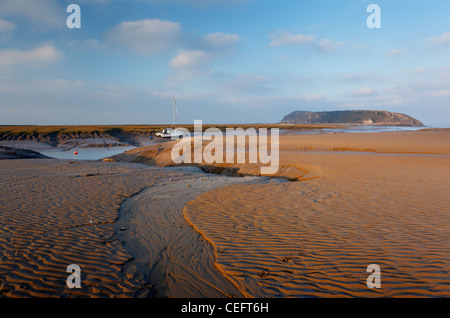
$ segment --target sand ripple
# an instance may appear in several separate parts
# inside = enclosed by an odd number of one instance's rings
[[[448,196],[449,183],[450,167],[445,158],[386,157],[333,154],[302,154],[295,159],[307,164],[320,166],[322,171],[320,178],[303,182],[243,185],[236,185],[212,191],[197,198],[185,208],[185,215],[203,234],[215,243],[218,265],[229,275],[235,278],[239,287],[252,295],[262,297],[367,297],[390,296],[396,297],[439,296],[450,296],[450,204]],[[381,267],[382,289],[369,289],[366,285],[368,264],[377,264]]]
[[[214,188],[236,183],[258,181],[258,178],[236,178],[212,175],[197,174],[191,178],[174,182],[160,183],[145,190],[124,202],[120,210],[120,217],[116,225],[131,229],[119,234],[120,239],[124,241],[124,245],[134,259],[125,265],[125,271],[129,276],[142,275],[146,283],[145,288],[140,291],[139,297],[243,297],[248,295],[240,290],[220,269],[215,266],[216,257],[210,241],[206,239],[189,225],[183,217],[183,208],[191,199]]]
[[[90,297],[132,297],[141,287],[142,282],[138,278],[133,280],[123,276],[122,271],[123,266],[131,257],[114,234],[113,224],[117,217],[121,202],[128,197],[150,185],[163,176],[159,168],[146,167],[142,165],[44,160],[0,160],[0,296],[15,297],[71,297],[75,296]],[[82,289],[70,289],[66,287],[66,269],[69,264],[77,264],[81,267]],[[181,173],[164,171],[164,176],[175,178]]]

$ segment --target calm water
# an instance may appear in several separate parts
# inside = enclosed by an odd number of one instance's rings
[[[322,129],[290,130],[281,130],[279,131],[285,134],[313,134],[334,133],[366,133],[383,132],[406,131],[414,131],[423,129],[432,128],[433,127],[408,127],[386,126],[376,126],[362,125],[360,126],[345,127],[339,128],[326,129]]]
[[[131,147],[121,147],[99,148],[74,148],[67,151],[63,151],[59,148],[47,150],[40,151],[40,153],[53,158],[62,159],[87,160],[97,160],[118,154],[135,148],[137,147],[129,146]],[[76,156],[73,152],[78,151],[78,153]]]
[[[52,158],[62,159],[83,160],[98,160],[121,153],[136,148],[133,145],[128,147],[93,148],[73,148],[67,151],[63,151],[59,148],[40,150],[41,153]],[[431,127],[406,127],[384,126],[372,126],[360,125],[362,126],[347,127],[331,129],[298,130],[280,130],[280,133],[285,134],[311,134],[334,133],[366,133],[379,132],[402,131],[413,131]],[[72,152],[77,151],[77,156]]]

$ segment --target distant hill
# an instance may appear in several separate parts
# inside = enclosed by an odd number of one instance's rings
[[[319,112],[295,111],[284,117],[280,124],[358,124],[381,125],[417,126],[423,126],[423,124],[418,120],[407,115],[403,114],[385,111],[355,110],[350,110],[346,111],[333,111]]]

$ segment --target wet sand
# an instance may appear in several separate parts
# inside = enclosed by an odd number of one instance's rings
[[[119,238],[134,257],[126,265],[124,271],[129,275],[133,273],[141,273],[148,284],[137,296],[144,297],[187,297],[191,298],[208,297],[246,297],[251,296],[238,288],[233,279],[216,266],[216,254],[211,241],[196,230],[194,225],[187,222],[183,215],[183,207],[196,197],[213,189],[222,187],[232,184],[245,184],[262,182],[256,177],[237,178],[211,175],[205,175],[200,172],[195,174],[190,178],[173,182],[165,182],[156,184],[146,189],[137,195],[125,201],[120,210],[119,219],[115,226],[124,227],[130,230],[119,233]]]
[[[248,296],[238,288],[232,280],[215,265],[215,252],[209,240],[196,231],[183,217],[183,207],[197,196],[215,188],[237,183],[261,182],[260,178],[236,178],[205,174],[200,169],[191,167],[175,168],[161,168],[138,164],[77,161],[45,159],[0,160],[0,297],[217,297],[243,297]],[[70,289],[66,286],[67,268],[71,263],[81,267],[81,289]]]
[[[263,297],[450,297],[450,160],[450,135],[448,131],[438,131],[367,134],[350,134],[283,137],[280,142],[282,164],[297,164],[316,171],[320,177],[311,180],[276,184],[235,185],[199,196],[185,207],[185,215],[203,234],[215,243],[219,265],[225,273],[236,278],[242,289],[255,296]],[[381,289],[368,289],[366,267],[371,264],[378,264],[381,269]]]
[[[450,205],[448,194],[450,187],[450,130],[437,130],[359,134],[293,135],[280,136],[280,154],[281,168],[277,175],[297,178],[298,182],[237,185],[210,191],[197,197],[184,208],[185,218],[213,243],[217,256],[217,266],[236,283],[243,292],[256,297],[404,297],[450,296]],[[129,152],[118,158],[163,165],[170,164],[169,149],[147,147]],[[382,289],[369,289],[366,284],[367,268],[371,264],[379,264],[382,272]],[[229,167],[245,168],[245,174],[257,173],[259,165],[212,164],[218,168]]]
[[[137,163],[93,162],[33,159],[0,161],[0,230],[0,296],[13,297],[358,297],[435,297],[450,296],[450,203],[448,195],[450,187],[450,130],[431,131],[355,134],[280,136],[280,176],[297,177],[301,181],[294,182],[258,177],[241,178],[204,174],[191,167],[158,168]],[[169,143],[132,150],[116,159],[156,165],[168,165]],[[70,291],[65,285],[67,265],[75,263],[82,267],[83,289]],[[369,289],[366,285],[368,264],[378,264],[381,268],[381,289]],[[241,167],[250,175],[259,167]]]
[[[336,154],[304,154],[298,157],[302,162],[321,167],[321,176],[315,180],[274,184],[239,185],[209,192],[198,197],[185,208],[185,215],[204,235],[214,242],[218,255],[218,263],[224,272],[236,278],[250,295],[265,297],[306,297],[435,296],[450,296],[450,204],[448,195],[450,187],[449,178],[442,178],[450,175],[449,159],[437,158],[396,157]],[[371,264],[379,264],[382,274],[382,289],[370,290],[366,285],[366,267]]]
[[[133,297],[143,284],[139,277],[132,279],[123,275],[122,267],[132,256],[123,248],[114,231],[119,208],[124,200],[161,179],[168,180],[179,178],[185,174],[181,171],[162,171],[158,168],[132,164],[102,163],[45,159],[28,159],[24,160],[0,160],[0,297]],[[66,287],[66,280],[69,275],[65,270],[69,264],[76,264],[81,267],[82,289],[70,289]]]

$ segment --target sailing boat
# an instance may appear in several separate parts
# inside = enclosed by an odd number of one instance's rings
[[[173,124],[172,128],[166,128],[161,131],[156,133],[156,136],[164,138],[169,138],[173,137],[182,138],[183,136],[183,131],[176,129],[175,116],[176,113],[178,116],[178,111],[176,107],[176,104],[175,97],[173,97]]]

